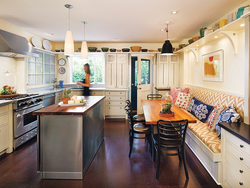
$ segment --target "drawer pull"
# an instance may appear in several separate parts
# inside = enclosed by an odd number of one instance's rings
[[[239,158],[241,161],[244,160],[242,157]]]
[[[243,173],[243,170],[239,170],[240,173]]]
[[[121,96],[120,99],[122,99]]]
[[[109,108],[110,110],[110,107]]]
[[[109,103],[110,105],[110,102]]]
[[[241,148],[245,147],[243,146],[245,145],[240,145]]]
[[[242,186],[244,184],[241,182],[238,183]]]
[[[122,107],[119,108],[122,109]]]
[[[122,104],[121,101],[120,104]]]

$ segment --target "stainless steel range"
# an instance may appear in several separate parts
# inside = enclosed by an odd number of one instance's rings
[[[15,97],[8,98],[4,98],[4,100],[14,100],[13,105],[13,145],[14,149],[26,142],[35,136],[36,136],[37,131],[36,126],[37,128],[37,116],[32,115],[32,112],[42,108],[43,101],[43,97],[38,95],[39,94],[20,94],[19,96]]]

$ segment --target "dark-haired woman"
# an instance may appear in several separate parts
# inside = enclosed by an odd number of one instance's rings
[[[86,74],[85,79],[84,78],[83,82],[78,81],[77,84],[84,86],[84,90],[83,95],[85,96],[89,96],[90,94],[89,88],[90,86],[90,68],[88,63],[87,62],[84,66],[84,70]]]

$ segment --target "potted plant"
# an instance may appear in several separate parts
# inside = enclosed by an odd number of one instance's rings
[[[53,83],[53,88],[55,88],[56,90],[57,78],[56,78],[52,81]]]
[[[68,100],[70,100],[69,94],[71,93],[71,89],[67,89],[65,88],[63,92],[63,99],[62,97],[63,104],[68,104]]]
[[[161,107],[160,116],[169,117],[170,117],[174,116],[174,112],[172,110],[173,103],[173,99],[172,99],[171,95],[165,95],[167,96],[163,96],[161,102]]]

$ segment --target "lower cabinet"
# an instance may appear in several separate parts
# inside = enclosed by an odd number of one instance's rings
[[[97,91],[93,90],[95,91],[90,91],[90,95],[93,96],[104,96],[104,91]]]
[[[8,148],[9,142],[9,105],[4,105],[6,106],[1,106],[0,109],[0,152],[1,152]]]
[[[222,129],[224,131],[222,135],[225,135],[225,139],[223,141],[224,151],[224,180],[223,187],[228,188],[233,188],[237,187],[244,188],[249,188],[250,186],[250,179],[249,181],[250,173],[250,145],[232,134]]]
[[[126,98],[127,100],[127,91],[106,91],[105,94],[106,97],[105,102],[105,116],[109,118],[126,118],[126,114],[124,109]]]
[[[55,103],[58,103],[62,101],[63,93],[63,91],[55,93]]]

